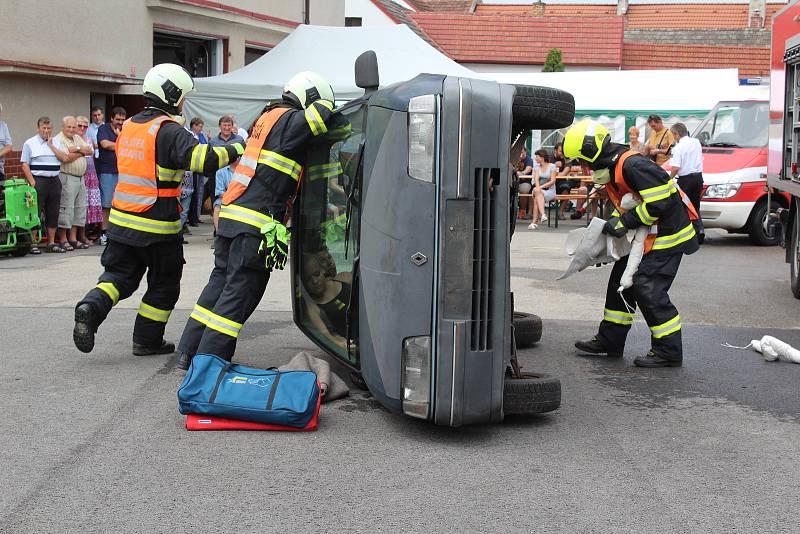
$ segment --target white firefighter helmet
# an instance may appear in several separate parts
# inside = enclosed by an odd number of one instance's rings
[[[194,89],[194,84],[191,77],[184,67],[175,64],[167,63],[164,63],[153,66],[147,73],[143,82],[143,93],[152,97],[170,107],[178,107],[188,93]]]
[[[283,98],[291,103],[304,109],[308,107],[312,102],[321,99],[334,103],[334,92],[329,82],[324,77],[314,72],[308,71],[304,71],[296,74],[287,82],[284,88]]]

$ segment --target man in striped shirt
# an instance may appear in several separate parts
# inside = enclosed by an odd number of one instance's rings
[[[43,116],[37,120],[37,134],[25,141],[20,158],[24,175],[30,185],[36,189],[40,214],[44,215],[42,222],[46,229],[48,240],[48,252],[65,252],[62,248],[55,243],[55,237],[58,221],[61,196],[61,183],[58,178],[61,167],[61,162],[57,157],[53,149],[52,132],[52,123],[49,117]],[[34,245],[31,249],[31,254],[40,254],[39,248]]]

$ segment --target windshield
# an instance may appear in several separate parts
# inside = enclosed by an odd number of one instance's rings
[[[721,102],[714,108],[694,132],[693,137],[697,138],[704,146],[755,148],[766,147],[768,140],[768,129],[769,123],[768,102]]]
[[[358,368],[356,295],[354,289],[354,274],[358,252],[358,224],[359,216],[357,178],[359,174],[365,106],[361,105],[342,110],[341,115],[343,119],[338,127],[331,125],[328,133],[313,144],[308,154],[306,170],[298,197],[299,207],[295,233],[300,252],[294,257],[298,260],[294,275],[297,301],[295,307],[298,323],[305,333],[330,352]]]

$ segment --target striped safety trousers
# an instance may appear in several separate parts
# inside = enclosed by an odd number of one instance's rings
[[[191,355],[200,354],[212,354],[230,361],[234,354],[239,333],[243,325],[257,307],[266,289],[270,273],[266,268],[264,254],[258,250],[262,240],[260,236],[243,233],[231,238],[217,236],[215,243],[215,264],[208,282],[201,294],[184,329],[178,348],[179,352]]]
[[[608,283],[603,320],[600,325],[597,337],[608,351],[623,353],[626,339],[632,324],[636,307],[640,308],[651,332],[651,350],[658,356],[666,360],[682,361],[681,319],[676,308],[670,301],[668,292],[677,273],[683,254],[667,254],[650,252],[644,256],[633,279],[633,286],[622,292],[621,297],[617,290],[628,259],[627,255],[615,262]]]
[[[88,303],[93,307],[99,326],[118,302],[127,298],[136,290],[146,272],[147,280],[147,290],[142,298],[136,318],[133,333],[133,342],[155,347],[161,344],[167,322],[180,294],[180,284],[184,262],[182,242],[178,239],[155,243],[145,246],[132,246],[109,239],[101,258],[101,263],[104,268],[98,283],[77,305]]]

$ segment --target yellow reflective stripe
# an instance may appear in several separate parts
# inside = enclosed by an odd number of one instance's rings
[[[193,311],[190,316],[192,318],[212,329],[232,337],[237,338],[239,332],[243,325],[214,313],[196,303]]]
[[[213,150],[217,156],[219,161],[219,168],[224,167],[228,165],[229,161],[229,156],[227,148],[223,147],[213,147]]]
[[[615,209],[612,213],[611,217],[620,217],[620,215],[619,211]]]
[[[272,217],[251,209],[246,208],[233,204],[221,206],[219,217],[233,220],[254,226],[260,229],[264,224],[274,221]]]
[[[333,103],[329,101],[322,99],[317,100],[313,103],[321,105],[331,111],[333,110]]]
[[[628,312],[622,311],[612,310],[604,307],[604,320],[610,322],[623,325],[631,325],[633,321],[633,314]]]
[[[267,150],[261,150],[258,162],[259,164],[263,164],[280,171],[288,175],[296,181],[298,180],[303,167],[296,162],[275,152]]]
[[[191,161],[189,170],[196,172],[202,173],[203,171],[206,156],[207,152],[208,146],[207,144],[199,144],[194,147],[191,156]]]
[[[96,287],[104,292],[111,298],[112,302],[112,306],[117,304],[119,297],[119,292],[112,282],[101,282],[96,285]]]
[[[305,110],[305,117],[309,125],[313,135],[316,136],[326,133],[328,130],[318,110],[312,105]]]
[[[171,310],[162,310],[149,305],[142,301],[138,310],[138,314],[144,317],[155,321],[164,323],[168,322],[169,317],[171,313]]]
[[[313,181],[325,178],[335,177],[342,173],[343,171],[340,161],[326,164],[310,166],[308,168],[309,181]]]
[[[652,337],[657,338],[661,338],[671,334],[681,329],[682,326],[679,315],[676,315],[675,317],[664,323],[650,328]]]
[[[656,238],[652,248],[654,250],[667,249],[678,245],[694,237],[696,233],[692,222],[677,233],[665,236],[660,236]]]
[[[645,202],[637,206],[635,210],[636,213],[644,225],[651,225],[657,222],[658,219],[650,215],[648,211]]]
[[[109,222],[113,223],[120,226],[144,232],[159,234],[178,234],[181,230],[181,223],[180,219],[173,221],[160,221],[136,216],[118,211],[112,208],[109,217]]]
[[[669,183],[640,191],[639,194],[642,198],[644,203],[654,202],[668,197],[675,192],[677,192],[677,188],[674,182],[670,181]]]
[[[158,180],[165,181],[169,181],[180,182],[183,178],[185,171],[181,169],[170,169],[159,166],[161,165],[156,165],[157,170],[157,174]]]

